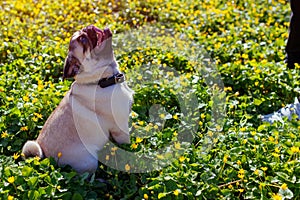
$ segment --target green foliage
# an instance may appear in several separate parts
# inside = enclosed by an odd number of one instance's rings
[[[260,121],[258,115],[272,112],[293,101],[295,96],[299,96],[299,69],[287,70],[283,61],[285,56],[284,50],[288,32],[288,24],[290,12],[288,2],[280,0],[274,1],[251,0],[231,1],[164,1],[160,0],[140,1],[0,1],[0,20],[2,24],[0,35],[0,199],[175,199],[300,199],[300,166],[299,161],[300,149],[299,123],[296,119],[283,123],[265,124]],[[135,91],[131,125],[137,131],[132,137],[132,144],[122,148],[137,152],[155,148],[159,149],[176,140],[184,117],[175,94],[179,94],[183,99],[188,100],[184,92],[179,90],[172,90],[176,85],[172,78],[174,76],[182,77],[183,83],[190,86],[199,103],[196,111],[192,113],[192,119],[198,122],[192,144],[170,165],[158,171],[147,173],[133,174],[117,171],[101,164],[96,173],[90,176],[86,174],[79,175],[67,166],[62,168],[58,167],[55,161],[49,158],[42,160],[35,158],[24,161],[20,156],[22,146],[26,140],[36,138],[44,123],[71,85],[71,81],[62,81],[61,76],[69,40],[73,32],[91,23],[99,27],[108,26],[117,34],[135,30],[144,25],[151,25],[162,30],[167,29],[174,33],[181,33],[201,47],[212,57],[221,75],[226,95],[226,118],[223,126],[211,128],[214,103],[210,96],[211,92],[200,72],[193,70],[193,63],[180,55],[176,55],[172,49],[166,50],[144,47],[135,48],[129,46],[125,54],[116,54],[121,70],[126,73],[130,85]],[[130,83],[130,77],[143,78],[144,74],[133,74],[142,67],[152,72],[157,78],[157,82],[145,85]],[[157,115],[158,120],[166,120],[164,128],[148,117],[152,104],[159,104],[163,107]],[[153,69],[152,65],[171,67],[178,72],[161,74]],[[214,146],[204,151],[203,147],[207,136],[214,139]],[[140,138],[145,131],[152,132],[151,138]]]

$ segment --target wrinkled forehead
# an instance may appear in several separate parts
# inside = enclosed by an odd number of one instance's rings
[[[85,33],[81,30],[80,31],[76,31],[72,36],[69,44],[69,50],[73,50],[77,48],[78,47],[77,43],[78,43],[77,39],[84,34],[87,34]]]
[[[76,45],[77,41],[77,38],[80,37],[81,33],[80,31],[76,31],[71,38],[69,45],[69,51],[70,51],[74,50],[77,46],[77,43]]]
[[[81,31],[77,31],[72,35],[71,40],[72,42],[72,40],[76,40],[78,37],[82,35],[82,31],[80,30]]]

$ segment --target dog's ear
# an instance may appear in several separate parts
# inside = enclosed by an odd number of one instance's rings
[[[78,59],[73,56],[68,55],[66,59],[65,60],[63,76],[63,80],[67,78],[71,78],[75,76],[77,74],[78,74],[80,68],[80,64],[78,60]]]

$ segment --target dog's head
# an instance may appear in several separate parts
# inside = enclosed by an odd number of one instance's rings
[[[69,51],[65,63],[64,69],[63,78],[68,78],[73,77],[82,73],[91,73],[97,68],[106,66],[110,64],[114,59],[112,47],[112,32],[108,28],[101,30],[94,26],[92,25],[86,27],[81,30],[74,33],[71,39],[69,46]]]

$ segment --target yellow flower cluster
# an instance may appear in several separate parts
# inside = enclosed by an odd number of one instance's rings
[[[244,169],[240,169],[238,172],[238,176],[240,179],[244,179],[245,175],[245,170]]]

